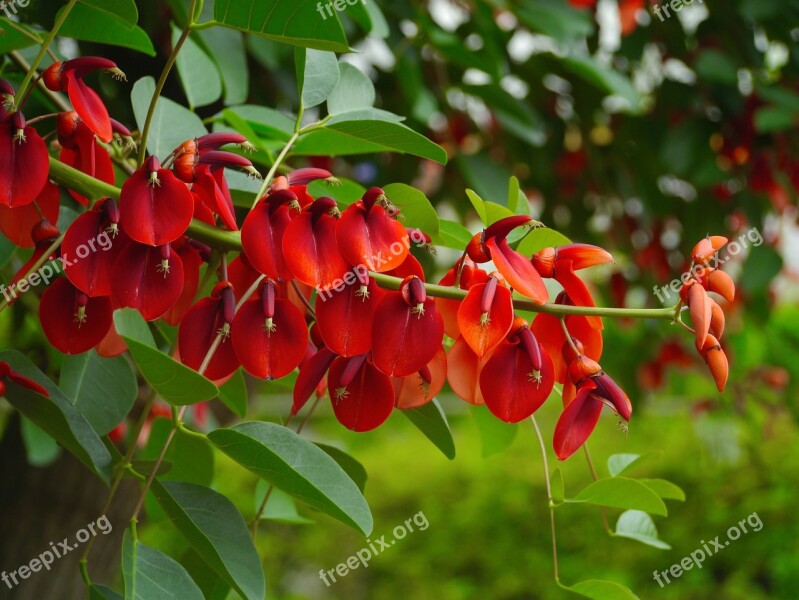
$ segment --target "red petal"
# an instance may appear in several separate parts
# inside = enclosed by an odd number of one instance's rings
[[[271,379],[283,377],[295,369],[301,362],[305,354],[308,332],[302,313],[288,300],[276,299],[273,319],[274,331],[268,331],[265,327],[265,317],[260,297],[254,297],[243,305],[238,311],[234,320],[231,335],[235,351],[245,369],[256,377]]]
[[[20,207],[31,203],[39,196],[48,180],[49,164],[47,148],[45,143],[34,128],[28,125],[24,129],[25,141],[21,143],[13,139],[17,129],[12,124],[1,124],[0,129],[0,204],[14,208]]]
[[[596,306],[591,294],[587,286],[574,272],[573,262],[559,259],[555,263],[554,277],[563,287],[572,302],[574,306],[592,307]],[[601,330],[604,328],[601,317],[596,316],[586,316],[585,318],[594,329]]]
[[[98,94],[84,83],[82,79],[72,70],[68,70],[63,73],[66,78],[68,95],[75,110],[88,127],[95,133],[102,142],[110,143],[113,137],[113,132],[109,115],[105,106]]]
[[[409,253],[405,259],[401,264],[385,273],[388,275],[403,279],[405,279],[410,276],[415,276],[419,278],[423,281],[425,280],[425,275],[423,267],[413,255]]]
[[[488,320],[484,321],[481,305],[483,294],[487,284],[479,284],[470,288],[458,311],[458,326],[463,337],[478,357],[482,357],[501,343],[510,330],[513,323],[514,315],[511,292],[501,284],[497,285],[487,318]]]
[[[367,214],[362,202],[358,201],[347,208],[338,221],[336,234],[340,253],[353,266],[364,266],[371,271],[382,272],[389,271],[401,265],[409,253],[410,239],[402,223],[391,218],[380,205],[374,205]]]
[[[228,278],[236,291],[240,294],[244,294],[259,277],[260,273],[251,266],[245,254],[242,253],[229,263],[228,270]]]
[[[432,361],[427,365],[430,375],[430,382],[426,381],[418,372],[402,378],[393,378],[392,382],[394,389],[396,407],[402,409],[410,409],[419,407],[432,400],[441,390],[447,378],[447,356],[442,346],[436,354]]]
[[[178,253],[173,251],[168,261],[168,272],[163,268],[161,249],[131,242],[120,254],[113,266],[111,284],[115,301],[121,306],[136,308],[147,321],[155,320],[163,315],[179,299],[184,283],[183,265]]]
[[[516,423],[531,416],[548,398],[554,386],[554,369],[552,361],[540,343],[542,366],[540,373],[535,373],[529,356],[518,342],[514,343],[505,341],[496,349],[486,363],[480,374],[480,388],[486,405],[495,416],[508,423]]]
[[[260,203],[247,216],[242,226],[241,233],[242,246],[248,260],[255,269],[273,279],[290,279],[292,275],[285,262],[282,247],[283,235],[291,219],[289,208],[284,205],[274,208],[267,203]]]
[[[336,229],[337,219],[327,214],[316,216],[309,212],[304,212],[289,223],[285,230],[282,242],[283,253],[287,266],[297,279],[310,286],[323,290],[329,288],[335,281],[340,283],[345,274],[349,272],[349,266],[339,252],[336,240]]]
[[[202,298],[188,310],[180,324],[178,335],[178,345],[181,361],[186,365],[195,370],[199,370],[206,355],[225,322],[222,316],[222,308],[221,299],[209,298]],[[240,364],[229,337],[223,337],[222,341],[218,346],[204,374],[208,379],[217,380],[226,377],[234,372]]]
[[[33,227],[42,220],[40,215],[33,203],[15,208],[10,208],[0,203],[0,231],[15,245],[19,247],[34,247],[34,242],[31,234]],[[57,223],[60,207],[60,195],[59,188],[48,181],[40,194],[35,201],[47,220],[53,223]]]
[[[548,292],[542,278],[530,260],[510,248],[505,239],[498,241],[494,238],[490,238],[485,242],[490,251],[492,259],[497,269],[504,277],[510,286],[518,292],[540,304],[546,303],[549,297]]]
[[[224,177],[224,169],[216,169],[213,174],[209,165],[201,164],[195,168],[195,181],[193,189],[213,213],[218,214],[227,228],[237,232],[238,228],[236,221],[233,202]]]
[[[602,411],[603,403],[592,394],[595,388],[595,384],[591,379],[587,379],[581,386],[575,398],[566,407],[561,415],[555,428],[553,444],[555,452],[560,460],[566,460],[584,444],[595,428],[599,420]]]
[[[99,210],[92,210],[79,216],[67,229],[61,248],[61,255],[64,260],[64,270],[73,285],[91,297],[112,295],[111,283],[114,263],[116,259],[130,242],[122,232],[114,238],[105,230],[103,213]]]
[[[479,378],[486,359],[481,361],[461,336],[456,341],[448,353],[447,366],[448,364],[447,380],[454,393],[463,400],[474,405],[485,404],[479,385]]]
[[[356,279],[353,284],[347,284],[344,290],[319,292],[315,304],[315,310],[320,333],[325,345],[337,354],[347,357],[363,354],[371,350],[373,329],[374,313],[384,293],[370,277],[366,295],[360,294],[361,283]]]
[[[294,386],[293,399],[292,415],[296,415],[302,408],[323,380],[328,369],[337,356],[327,348],[323,346],[311,356],[305,359],[300,366],[298,377]]]
[[[373,330],[373,353],[375,366],[388,375],[399,377],[410,375],[426,366],[435,355],[442,343],[444,331],[442,319],[435,307],[434,301],[430,299],[425,300],[423,313],[413,313],[411,308],[398,292],[390,292],[385,295],[375,311],[374,322],[380,325]]]
[[[115,183],[115,174],[112,161],[107,151],[96,140],[95,134],[84,123],[79,122],[75,131],[75,149],[62,148],[59,159],[63,162],[84,173],[112,185]],[[89,206],[89,199],[74,191],[68,190],[75,200],[84,206]]]
[[[539,313],[532,322],[531,330],[550,356],[555,368],[555,380],[560,383],[567,382],[567,366],[563,358],[563,349],[566,339],[561,326],[559,318],[550,314]],[[568,316],[566,320],[566,324],[572,337],[578,339],[584,346],[585,355],[595,361],[600,361],[603,349],[603,340],[601,332],[592,327],[584,316]]]
[[[334,413],[338,421],[349,429],[360,432],[369,431],[381,425],[390,415],[394,407],[394,394],[390,378],[375,367],[369,360],[365,360],[351,381],[345,386],[341,385],[341,377],[351,358],[339,357],[333,361],[328,374],[328,388]]]
[[[106,335],[96,348],[97,352],[100,356],[111,358],[123,354],[127,349],[127,344],[117,332],[113,324]]]
[[[194,200],[186,185],[177,179],[171,171],[164,169],[158,169],[157,174],[160,184],[150,184],[148,170],[144,167],[138,170],[122,186],[120,201],[120,221],[123,229],[133,240],[152,246],[159,246],[172,242],[185,233],[191,221],[194,211]]]
[[[184,244],[177,252],[182,262],[184,277],[184,283],[179,298],[171,308],[163,315],[163,319],[170,325],[177,326],[192,304],[197,293],[199,285],[200,269],[203,263],[203,260],[198,250],[188,244]]]
[[[570,244],[556,248],[557,254],[557,260],[571,261],[573,265],[573,269],[576,271],[614,261],[612,255],[604,249],[597,246],[586,244]]]
[[[54,347],[65,354],[79,354],[87,351],[101,342],[111,327],[112,323],[112,305],[109,297],[90,298],[85,307],[85,319],[82,323],[77,320],[77,298],[80,293],[66,278],[59,278],[45,290],[41,298],[39,309],[39,315],[44,333]]]

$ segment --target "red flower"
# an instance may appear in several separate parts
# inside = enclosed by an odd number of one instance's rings
[[[505,422],[516,423],[531,416],[548,398],[555,383],[553,363],[543,346],[538,342],[526,323],[521,318],[514,325],[515,331],[494,351],[482,370],[479,378],[481,391],[486,405],[493,414]]]
[[[285,262],[282,245],[283,236],[292,217],[290,210],[300,209],[296,194],[292,191],[285,189],[273,193],[263,198],[260,202],[246,217],[241,230],[241,240],[244,253],[252,266],[258,271],[273,279],[292,279],[292,274]]]
[[[488,275],[485,271],[475,266],[474,262],[466,255],[462,260],[463,268],[461,269],[461,259],[443,276],[438,285],[447,286],[454,286],[460,269],[460,280],[457,287],[467,291],[471,286],[486,282]],[[460,329],[458,323],[458,317],[461,301],[436,297],[436,306],[444,320],[445,334],[456,340],[460,335]]]
[[[484,404],[484,400],[479,383],[482,370],[490,356],[485,357],[481,360],[462,337],[459,337],[447,355],[447,380],[454,393],[469,404],[478,405]]]
[[[112,304],[110,298],[106,296],[91,298],[76,288],[65,278],[59,278],[50,285],[42,295],[39,307],[39,315],[43,330],[47,338],[54,347],[65,354],[79,354],[85,352],[99,344],[107,334],[112,325]]]
[[[298,377],[294,386],[293,399],[292,416],[297,414],[302,408],[311,396],[319,387],[323,381],[330,366],[337,355],[326,347],[322,346],[311,355],[305,358],[300,365]]]
[[[58,187],[48,181],[36,201],[36,206],[32,203],[15,208],[10,208],[0,203],[0,231],[15,245],[19,247],[31,247],[35,245],[32,235],[33,228],[42,221],[39,209],[44,215],[45,219],[51,222],[57,222],[60,209],[60,192]]]
[[[394,393],[390,378],[373,365],[367,354],[350,358],[337,357],[330,367],[328,377],[328,390],[335,416],[340,423],[351,430],[362,432],[374,429],[383,423],[390,415],[394,407]]]
[[[32,202],[39,196],[48,180],[49,160],[47,149],[44,141],[32,126],[28,126],[22,113],[15,111],[8,120],[0,125],[0,204],[13,208],[23,206]]]
[[[631,418],[632,406],[629,399],[622,389],[607,375],[603,372],[597,363],[582,354],[569,366],[569,374],[572,381],[576,386],[576,396],[565,408],[559,419],[554,432],[554,448],[559,460],[566,460],[585,443],[597,425],[603,405],[609,406],[626,423]]]
[[[11,369],[10,365],[6,362],[0,360],[0,397],[4,396],[6,389],[6,383],[9,382],[19,386],[24,387],[36,393],[49,398],[49,393],[46,389],[36,382],[22,375]]]
[[[97,141],[95,133],[84,123],[78,119],[77,112],[60,113],[58,120],[59,143],[62,147],[59,158],[64,163],[86,174],[112,185],[115,183],[115,174],[112,162],[108,151]],[[68,190],[75,200],[84,206],[89,206],[89,199],[74,191]]]
[[[350,264],[378,272],[386,272],[401,265],[409,253],[409,237],[403,225],[393,217],[396,213],[381,188],[370,188],[362,198],[348,207],[344,212],[338,222],[336,232],[339,249],[342,255]],[[387,213],[386,206],[392,211]]]
[[[84,83],[83,77],[90,72],[96,70],[104,70],[110,72],[116,79],[125,80],[125,75],[113,61],[99,57],[83,57],[63,62],[55,62],[46,69],[43,75],[43,79],[49,90],[67,92],[71,103],[76,111],[91,130],[104,142],[111,142],[113,135],[113,130],[110,118],[106,108],[98,94]]]
[[[179,255],[172,251],[171,245],[153,247],[131,242],[123,249],[114,263],[111,278],[111,287],[115,301],[121,306],[136,308],[148,322],[160,317],[173,306],[180,296],[184,283],[183,265]]]
[[[435,355],[441,345],[443,338],[443,321],[435,307],[434,301],[428,298],[422,280],[412,276],[403,281],[399,292],[388,292],[376,308],[374,320],[378,327],[373,328],[373,356],[375,366],[386,374],[398,377],[410,375],[424,368]]]
[[[500,344],[509,332],[513,323],[514,316],[511,292],[505,286],[504,282],[500,283],[496,275],[492,274],[485,283],[475,285],[470,288],[458,311],[458,325],[463,338],[480,358]]]
[[[186,185],[178,180],[171,171],[162,168],[156,156],[150,156],[142,167],[131,176],[122,187],[120,201],[120,216],[123,229],[133,240],[152,246],[158,246],[170,243],[185,233],[191,221],[194,210],[194,200]]]
[[[395,406],[400,409],[410,409],[419,407],[431,401],[441,390],[447,378],[447,355],[442,346],[432,360],[424,368],[413,374],[400,378],[391,378],[394,390]]]
[[[178,240],[172,244],[172,250],[176,251],[182,263],[184,276],[184,281],[180,296],[175,303],[162,317],[170,325],[177,326],[191,306],[197,293],[200,280],[200,269],[204,261],[201,251],[196,248],[202,244],[191,241],[184,237]]]

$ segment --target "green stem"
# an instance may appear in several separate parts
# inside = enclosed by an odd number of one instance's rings
[[[561,317],[572,315],[595,316],[617,318],[648,318],[675,322],[675,307],[651,309],[587,307],[551,304],[541,305],[527,299],[513,299],[514,307],[518,310],[549,314]],[[108,196],[119,199],[120,189],[80,172],[51,157],[50,162],[50,176],[54,181],[91,198]],[[238,251],[242,250],[240,233],[220,229],[193,219],[188,230],[188,235],[217,249]],[[429,296],[463,301],[468,291],[453,287],[425,283],[425,289]],[[398,290],[403,279],[383,274],[372,272],[368,273],[380,287],[392,290]],[[283,156],[288,150],[284,148]],[[264,181],[269,181],[270,175]],[[277,168],[273,164],[273,171]]]
[[[140,146],[137,164],[140,168],[145,161],[147,142],[149,133],[157,103],[163,90],[166,81],[176,60],[177,56],[183,45],[191,33],[193,24],[197,0],[192,0],[189,10],[189,20],[166,62],[155,88],[148,110],[140,141]]]
[[[554,580],[560,584],[556,535],[555,513],[554,511],[555,507],[552,495],[546,448],[540,429],[534,415],[530,416],[539,444],[542,456],[545,478],[546,489],[550,515],[550,525],[552,545],[553,567]]]
[[[302,133],[300,130],[295,131],[278,156],[267,174],[264,178],[262,185],[257,194],[252,207],[254,209],[260,199],[265,193],[273,178],[279,166],[285,158],[293,145]]]
[[[27,89],[35,73],[62,25],[65,21],[68,15],[77,2],[77,0],[69,0],[69,1],[56,20],[52,29],[42,44],[39,52],[34,59],[30,67],[17,92],[17,98],[24,98]]]

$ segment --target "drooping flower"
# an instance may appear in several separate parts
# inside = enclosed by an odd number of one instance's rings
[[[57,222],[60,209],[60,192],[58,187],[48,181],[34,203],[30,203],[16,208],[10,208],[0,203],[0,231],[13,243],[19,247],[34,247],[32,232],[34,227],[42,221],[42,215],[50,222]]]
[[[484,400],[479,383],[481,373],[490,355],[480,359],[463,338],[459,336],[447,355],[447,381],[455,394],[468,403],[474,405],[484,405]]]
[[[59,158],[64,163],[84,173],[111,185],[115,184],[115,173],[109,152],[96,140],[96,135],[85,123],[80,120],[75,112],[59,113],[58,122],[59,142],[62,147]],[[76,201],[85,206],[89,206],[89,199],[75,191],[70,189],[70,193]]]
[[[43,79],[49,90],[67,92],[74,109],[91,130],[104,142],[111,142],[113,135],[113,129],[108,112],[100,96],[83,82],[83,77],[92,71],[99,70],[110,72],[115,79],[125,80],[125,75],[113,61],[100,57],[82,57],[62,62],[55,62],[48,67],[43,74]]]
[[[700,351],[702,357],[714,378],[718,391],[722,392],[726,385],[729,372],[729,367],[728,360],[725,353],[721,347],[719,340],[714,335],[708,335]]]
[[[112,325],[112,304],[109,296],[91,298],[72,285],[68,279],[62,277],[53,282],[42,295],[39,307],[39,316],[45,336],[56,349],[66,354],[79,354],[85,352],[99,344],[105,337]]]
[[[443,286],[455,286],[457,281],[458,287],[463,290],[467,290],[474,285],[486,282],[488,275],[484,270],[477,267],[469,257],[465,256],[456,263],[437,284]],[[436,306],[443,318],[446,335],[454,339],[460,337],[460,330],[458,324],[458,314],[462,301],[435,297]],[[460,271],[460,281],[457,280]]]
[[[27,124],[21,112],[14,112],[8,120],[0,124],[0,203],[11,208],[17,208],[31,203],[39,196],[48,180],[49,160],[46,144],[35,129]]]
[[[491,274],[485,283],[478,284],[471,287],[461,304],[458,314],[458,327],[464,339],[471,347],[478,357],[482,358],[485,354],[499,345],[504,339],[510,330],[514,319],[514,313],[511,293],[495,274]]]
[[[114,299],[121,307],[131,307],[137,309],[148,322],[160,317],[173,306],[180,296],[184,283],[183,265],[179,255],[172,251],[171,245],[151,246],[130,242],[120,253],[113,265],[111,279],[111,288]]]
[[[328,375],[328,385],[329,395],[335,416],[340,423],[349,429],[360,432],[368,431],[377,428],[389,417],[394,407],[394,392],[390,378],[373,364],[368,353],[350,358],[338,357],[331,364]]]
[[[337,355],[325,346],[323,344],[312,354],[304,359],[300,365],[297,379],[294,386],[293,399],[292,416],[297,414],[306,403],[311,396],[320,387],[330,366]]]
[[[244,253],[252,266],[261,273],[272,279],[290,279],[292,274],[285,261],[282,244],[284,233],[292,217],[292,212],[299,212],[300,208],[296,195],[293,191],[287,189],[274,192],[264,197],[245,219],[241,231],[241,240]]]
[[[413,374],[401,378],[393,377],[392,382],[394,389],[395,406],[400,409],[408,409],[417,408],[433,400],[441,390],[447,378],[447,355],[442,346],[427,366]]]

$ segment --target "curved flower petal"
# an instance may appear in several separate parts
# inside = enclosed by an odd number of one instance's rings
[[[184,275],[182,262],[177,252],[171,252],[168,258],[164,259],[162,247],[153,247],[131,242],[120,254],[114,263],[111,283],[114,299],[121,306],[134,308],[140,311],[145,320],[150,321],[160,317],[179,299],[184,283]]]
[[[560,460],[566,460],[584,444],[595,428],[599,420],[603,406],[603,402],[592,395],[596,385],[589,377],[580,387],[575,397],[565,408],[559,419],[554,432],[553,446],[556,454]]]
[[[49,163],[47,149],[44,141],[32,126],[25,126],[20,137],[16,137],[17,129],[12,123],[0,124],[0,204],[13,208],[20,207],[31,203],[39,196],[48,180]]]
[[[33,203],[15,208],[10,208],[4,204],[0,203],[0,230],[15,246],[29,248],[34,246],[32,231],[33,227],[40,223],[42,218]],[[45,218],[52,223],[57,223],[60,209],[60,192],[58,187],[48,181],[35,201]]]
[[[221,298],[208,297],[200,300],[189,309],[180,324],[178,335],[178,345],[181,361],[186,365],[195,370],[199,370],[208,352],[225,323],[222,302]],[[217,347],[204,375],[212,380],[218,380],[230,375],[239,367],[240,363],[228,335],[223,335],[222,341]]]
[[[79,354],[87,351],[101,342],[112,325],[112,305],[109,297],[88,298],[65,278],[59,278],[46,289],[41,298],[39,309],[39,315],[43,330],[47,338],[54,347],[65,354]]]
[[[334,413],[339,423],[354,431],[363,432],[375,429],[389,417],[394,407],[394,393],[390,378],[379,370],[368,360],[363,360],[358,370],[344,381],[347,369],[351,362],[360,359],[338,357],[333,362],[328,373],[328,388]]]

